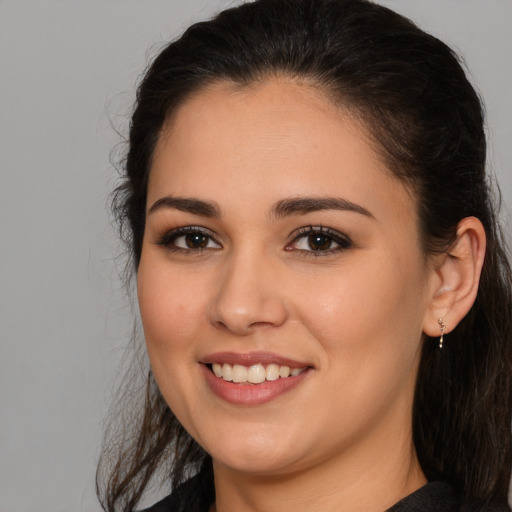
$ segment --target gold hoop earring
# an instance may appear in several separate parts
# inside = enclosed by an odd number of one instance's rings
[[[438,322],[440,329],[439,349],[443,349],[444,333],[446,326],[442,318],[440,318],[439,317]]]

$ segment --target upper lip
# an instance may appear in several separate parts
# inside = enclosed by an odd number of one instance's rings
[[[310,364],[285,357],[279,355],[271,352],[261,351],[253,351],[244,353],[226,352],[218,352],[207,355],[201,358],[200,362],[204,364],[223,364],[240,365],[249,367],[253,365],[260,364],[264,366],[271,364],[276,364],[282,366],[288,366],[292,368],[303,368],[311,366]]]

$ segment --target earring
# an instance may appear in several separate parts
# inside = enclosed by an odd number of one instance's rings
[[[439,347],[441,350],[443,347],[444,333],[446,326],[442,318],[440,318],[439,317],[438,322],[440,328],[440,332]]]

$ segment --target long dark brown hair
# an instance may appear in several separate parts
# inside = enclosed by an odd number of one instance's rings
[[[456,55],[446,45],[391,10],[364,0],[260,0],[224,11],[212,20],[195,24],[157,56],[140,84],[130,127],[129,144],[120,186],[114,192],[113,207],[136,274],[139,263],[145,222],[147,186],[153,151],[165,120],[193,94],[215,81],[228,80],[242,85],[255,83],[278,73],[313,83],[333,101],[351,109],[366,125],[390,171],[407,184],[417,197],[421,232],[425,253],[446,250],[454,238],[458,222],[471,215],[481,220],[487,236],[487,251],[477,299],[470,312],[446,339],[442,354],[426,336],[417,381],[413,415],[414,442],[426,478],[444,480],[452,485],[463,501],[487,502],[506,499],[512,463],[512,277],[486,171],[486,145],[482,106]],[[106,438],[97,476],[98,495],[105,511],[131,511],[135,508],[153,475],[163,464],[165,477],[175,486],[202,464],[209,464],[209,457],[184,430],[162,398],[148,369],[144,398],[140,412],[130,407],[128,416]],[[120,398],[132,395],[125,389]]]

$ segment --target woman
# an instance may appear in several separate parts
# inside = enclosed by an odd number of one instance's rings
[[[487,186],[482,108],[451,49],[392,11],[364,0],[261,0],[225,11],[212,21],[196,24],[155,59],[140,86],[131,125],[125,177],[114,202],[135,265],[140,310],[150,363],[144,412],[136,426],[136,435],[114,440],[118,451],[107,477],[99,471],[98,488],[105,510],[133,510],[160,465],[176,490],[150,511],[341,510],[508,510],[506,500],[511,464],[512,277]]]

